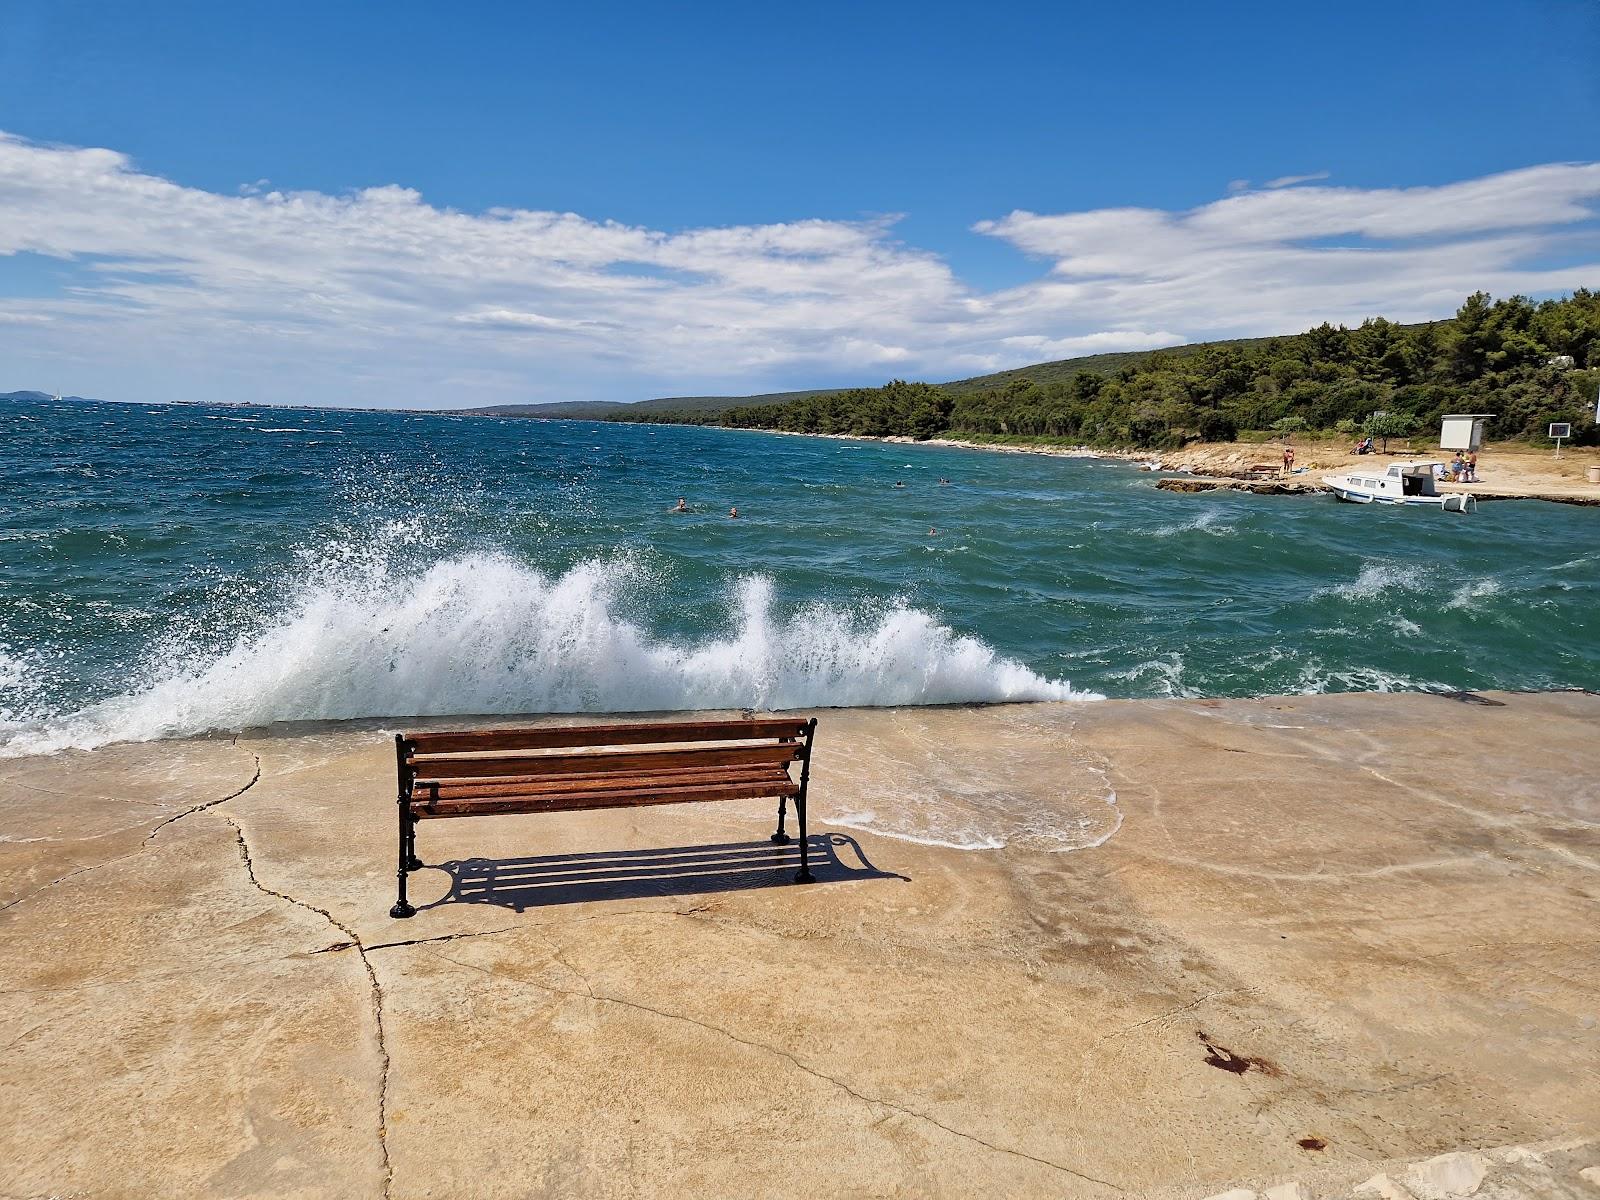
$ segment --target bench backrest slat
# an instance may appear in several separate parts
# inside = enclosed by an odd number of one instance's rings
[[[591,751],[529,755],[480,755],[415,759],[412,764],[417,782],[433,779],[486,778],[604,772],[644,772],[690,767],[779,765],[800,759],[804,748],[797,743],[770,743],[765,745],[690,747],[645,750]]]
[[[805,737],[806,721],[793,718],[758,718],[686,722],[651,722],[572,726],[555,726],[477,731],[422,733],[404,735],[416,754],[469,753],[503,750],[534,750],[598,746],[777,738],[799,739]]]
[[[450,798],[473,795],[548,793],[562,791],[574,793],[631,786],[640,783],[661,783],[660,772],[599,772],[538,776],[505,776],[424,780],[417,790],[419,798]],[[777,765],[727,767],[723,766],[674,770],[671,775],[672,784],[686,786],[699,782],[763,781],[769,783],[790,777]]]
[[[442,800],[434,804],[419,804],[414,811],[419,818],[528,813],[549,813],[612,808],[757,798],[771,795],[772,790],[748,784],[706,784],[697,788],[654,791],[646,788],[582,795],[556,795],[535,798],[517,797],[479,798],[467,800]]]

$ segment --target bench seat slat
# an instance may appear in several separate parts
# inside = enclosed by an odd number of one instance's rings
[[[780,764],[796,760],[803,750],[796,743],[775,743],[766,745],[694,747],[620,751],[588,751],[534,755],[492,755],[429,759],[412,763],[417,780],[464,778],[492,778],[510,775],[549,775],[604,771],[627,773],[670,770],[682,766],[730,766]]]
[[[490,779],[457,779],[419,784],[414,790],[415,799],[446,799],[469,795],[520,794],[616,790],[649,785],[675,787],[701,783],[765,782],[788,783],[791,777],[784,768],[767,765],[754,767],[708,767],[677,770],[667,772],[601,773],[576,775],[501,777]]]
[[[416,754],[469,753],[497,750],[529,750],[610,745],[638,745],[659,743],[778,738],[799,739],[805,735],[806,721],[793,718],[759,718],[685,722],[648,722],[561,727],[551,726],[497,730],[405,734]]]
[[[416,819],[426,819],[496,814],[556,812],[621,807],[761,798],[796,794],[799,788],[791,783],[786,790],[780,791],[781,785],[773,781],[750,781],[718,784],[698,784],[683,788],[647,787],[577,794],[549,793],[527,796],[498,796],[464,797],[432,803],[414,799],[409,808]]]

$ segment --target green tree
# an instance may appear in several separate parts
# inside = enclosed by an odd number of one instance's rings
[[[1363,423],[1361,429],[1366,436],[1380,439],[1383,452],[1387,454],[1387,441],[1391,438],[1408,437],[1416,427],[1415,417],[1405,413],[1389,411],[1371,413]]]
[[[1270,427],[1275,431],[1285,435],[1304,430],[1307,426],[1306,419],[1297,415],[1288,415],[1275,420]]]
[[[1458,310],[1453,327],[1450,354],[1450,367],[1456,379],[1462,381],[1474,380],[1485,371],[1488,356],[1493,340],[1490,324],[1492,301],[1487,293],[1480,291],[1470,296]]]

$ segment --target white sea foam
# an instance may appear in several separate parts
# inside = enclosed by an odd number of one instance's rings
[[[1167,538],[1191,532],[1200,532],[1219,537],[1229,536],[1236,532],[1235,526],[1224,522],[1224,518],[1230,514],[1222,508],[1212,507],[1203,509],[1189,519],[1169,525],[1159,526],[1150,531],[1150,537]]]
[[[889,728],[895,730],[868,757],[824,758],[822,765],[838,786],[834,793],[858,798],[882,796],[889,802],[834,808],[824,798],[817,813],[828,825],[918,844],[967,851],[1013,848],[1054,854],[1102,846],[1122,827],[1123,815],[1105,769],[1073,751],[1071,733],[1057,724],[1041,728],[1024,718],[996,717],[977,733],[969,724],[952,739],[944,722],[900,714]],[[970,745],[982,744],[988,752],[975,757]],[[1047,794],[1040,795],[1039,779],[1051,781]]]
[[[1468,608],[1476,601],[1499,594],[1502,590],[1501,582],[1493,578],[1486,578],[1456,589],[1449,600],[1443,606],[1447,609],[1457,609]]]
[[[728,632],[681,643],[663,638],[621,615],[624,594],[643,582],[639,568],[625,560],[590,561],[555,578],[499,554],[470,554],[439,561],[419,573],[402,573],[389,566],[340,564],[312,572],[291,604],[218,654],[171,646],[146,667],[142,686],[65,715],[0,714],[0,757],[297,720],[380,716],[893,705],[1099,698],[1033,672],[975,638],[959,635],[927,612],[901,604],[869,618],[817,603],[786,617],[776,610],[770,579],[747,576],[730,589]]]
[[[1313,657],[1301,666],[1296,684],[1291,690],[1300,694],[1309,694],[1357,692],[1450,691],[1449,687],[1441,682],[1419,679],[1393,673],[1378,667],[1354,666],[1347,668],[1332,668],[1325,666],[1319,658]]]
[[[1126,669],[1109,673],[1111,678],[1125,680],[1142,687],[1154,687],[1154,695],[1176,698],[1192,698],[1205,694],[1188,686],[1183,681],[1186,664],[1181,652],[1173,651],[1161,657],[1146,660]]]
[[[1416,571],[1396,562],[1374,560],[1364,562],[1355,581],[1347,584],[1337,584],[1321,590],[1318,595],[1335,595],[1352,600],[1376,599],[1386,594],[1412,590],[1420,586]]]
[[[1595,561],[1600,555],[1583,555],[1574,559],[1550,566],[1546,569],[1550,571],[1562,571],[1582,566]]]
[[[30,680],[36,675],[33,666],[21,657],[8,653],[6,649],[0,647],[0,730],[4,729],[7,723],[21,720],[20,705],[24,703],[30,686]]]

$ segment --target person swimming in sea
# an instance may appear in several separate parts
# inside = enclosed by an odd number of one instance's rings
[[[674,507],[668,511],[675,513],[686,513],[690,511],[687,505],[685,497],[680,497]]]
[[[730,519],[737,519],[739,516],[739,512],[736,506],[732,506],[728,515]]]

